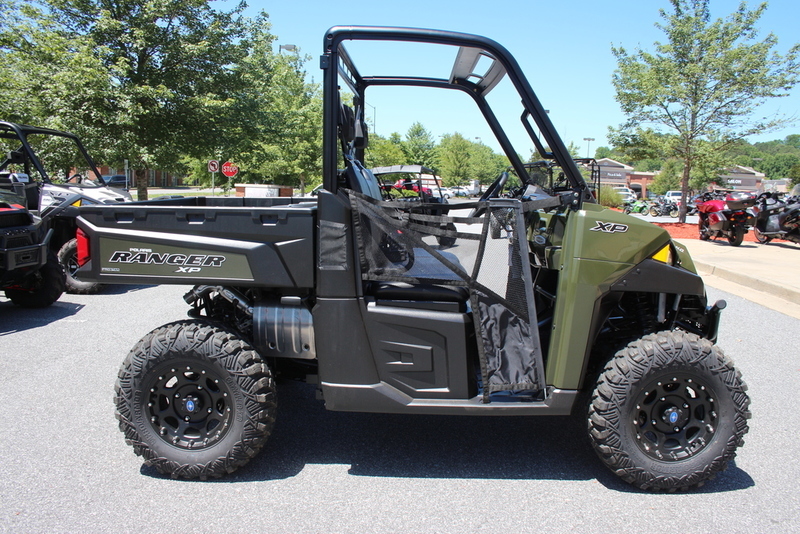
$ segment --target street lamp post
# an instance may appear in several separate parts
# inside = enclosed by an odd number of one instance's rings
[[[292,44],[288,44],[284,45],[279,45],[279,54],[281,50],[285,50],[288,52],[294,52],[297,50],[297,46]]]
[[[373,133],[377,134],[376,112],[376,107],[368,103],[364,102],[367,106],[371,107],[373,111]]]
[[[583,138],[584,141],[587,141],[587,156],[585,157],[589,158],[590,150],[590,143],[593,141],[595,141],[595,138],[586,137],[588,138]]]

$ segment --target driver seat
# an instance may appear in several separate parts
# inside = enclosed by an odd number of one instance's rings
[[[346,168],[345,173],[345,186],[352,190],[377,200],[382,200],[380,185],[372,172],[364,166],[362,162],[357,159],[355,155],[356,150],[364,150],[368,144],[368,133],[367,126],[363,119],[363,113],[360,107],[355,110],[343,103],[340,107],[339,120],[339,130],[342,143]]]

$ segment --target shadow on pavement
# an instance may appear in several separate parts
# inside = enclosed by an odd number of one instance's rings
[[[455,478],[478,479],[597,480],[611,490],[638,492],[604,467],[591,448],[582,419],[567,417],[516,417],[436,416],[327,412],[321,402],[314,400],[314,387],[298,382],[278,382],[279,409],[273,433],[260,453],[247,465],[232,475],[211,482],[230,483],[283,479],[296,476],[309,464],[349,466],[348,473],[355,476],[410,478]],[[705,492],[729,491],[752,486],[754,481],[739,469],[730,469],[701,490]],[[141,472],[147,476],[166,479],[152,468],[143,466]]]
[[[99,290],[98,294],[109,295],[121,295],[138,291],[150,288],[156,286],[152,285],[127,285],[115,284],[113,285],[103,285]]]
[[[45,326],[59,320],[74,316],[85,306],[82,304],[58,301],[47,308],[22,308],[15,305],[9,300],[0,302],[0,335],[5,335]]]

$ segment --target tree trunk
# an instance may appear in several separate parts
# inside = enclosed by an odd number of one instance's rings
[[[137,200],[141,201],[148,199],[148,183],[146,177],[146,170],[139,168],[135,170],[137,193]]]
[[[688,159],[684,161],[683,173],[681,181],[681,204],[679,212],[679,223],[685,223],[686,221],[687,210],[688,188],[691,167],[691,163]]]

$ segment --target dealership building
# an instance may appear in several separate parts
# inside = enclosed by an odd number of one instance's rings
[[[647,197],[647,187],[653,182],[656,172],[635,172],[632,166],[608,158],[603,158],[598,160],[600,184],[612,186],[626,186],[630,188],[640,197]],[[728,168],[719,176],[719,180],[713,184],[715,188],[749,191],[761,190],[765,175],[749,167],[737,165]]]

